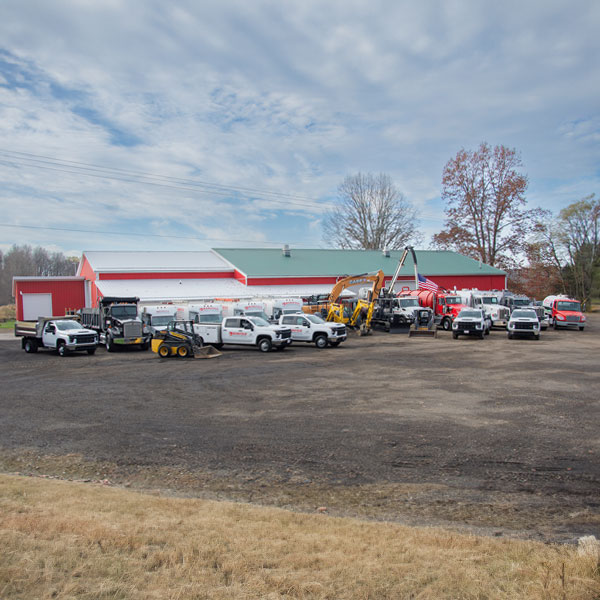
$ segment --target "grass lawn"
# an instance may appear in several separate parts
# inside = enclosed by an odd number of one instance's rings
[[[11,330],[14,328],[15,320],[8,320],[10,321],[0,322],[0,330]]]
[[[385,600],[412,598],[423,600],[460,599],[596,600],[600,595],[597,553],[579,554],[575,547],[463,535],[434,528],[411,528],[395,524],[331,517],[324,513],[311,515],[233,503],[157,496],[92,484],[0,475],[0,593],[3,598],[162,598],[228,600],[242,599]]]

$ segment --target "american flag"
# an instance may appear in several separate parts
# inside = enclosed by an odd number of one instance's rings
[[[435,292],[440,288],[436,283],[418,273],[418,279],[419,289],[424,289],[429,290]]]

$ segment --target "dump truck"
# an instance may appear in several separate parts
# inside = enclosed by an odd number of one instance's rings
[[[35,353],[40,348],[45,348],[57,351],[60,356],[66,356],[69,352],[80,351],[87,351],[91,356],[95,353],[99,337],[95,331],[85,328],[72,316],[63,316],[61,317],[41,317],[36,321],[16,321],[15,326],[15,336],[21,337],[21,347],[28,353]]]
[[[105,344],[107,351],[111,352],[120,346],[137,346],[143,350],[148,350],[151,333],[143,331],[143,324],[138,312],[139,298],[135,297],[104,297],[99,300],[97,307],[91,308],[81,308],[80,315],[82,324],[98,333],[100,342]]]

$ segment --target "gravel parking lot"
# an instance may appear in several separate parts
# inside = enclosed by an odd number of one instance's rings
[[[1,396],[0,471],[85,479],[168,493],[239,500],[305,510],[325,506],[329,514],[392,520],[410,524],[431,524],[488,534],[568,542],[588,533],[600,537],[600,314],[592,314],[585,332],[546,330],[540,340],[508,340],[505,331],[494,330],[485,340],[462,338],[453,341],[450,333],[439,331],[437,340],[376,332],[367,338],[352,336],[342,347],[322,349],[298,344],[282,352],[261,353],[253,349],[224,350],[222,357],[210,360],[159,359],[155,354],[135,350],[108,353],[101,347],[93,357],[83,353],[61,358],[52,352],[23,353],[18,340],[4,336],[0,341],[0,361],[4,391]]]

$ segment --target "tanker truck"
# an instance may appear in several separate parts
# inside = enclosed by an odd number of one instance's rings
[[[452,323],[460,311],[464,308],[468,308],[463,299],[457,292],[435,292],[428,290],[412,290],[408,295],[417,297],[419,304],[423,307],[432,309],[434,314],[434,321],[436,325],[440,326],[446,331],[452,330]]]

